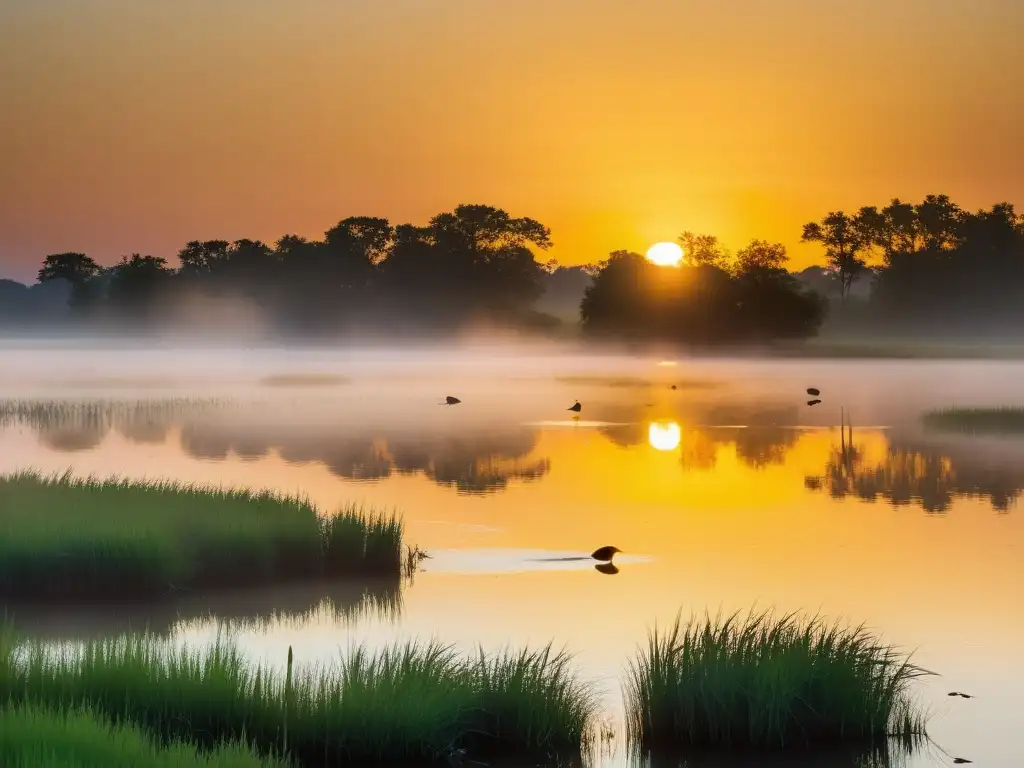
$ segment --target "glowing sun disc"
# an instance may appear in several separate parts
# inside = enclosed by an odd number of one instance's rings
[[[651,446],[659,451],[673,451],[680,445],[681,439],[681,428],[676,422],[652,422],[649,427],[648,439]]]
[[[662,266],[676,266],[680,265],[683,259],[683,250],[678,244],[671,242],[660,242],[651,246],[646,253],[646,258],[653,263]]]

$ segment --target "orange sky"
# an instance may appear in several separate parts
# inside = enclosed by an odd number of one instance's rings
[[[11,0],[0,8],[0,277],[30,278],[47,252],[82,249],[106,264],[133,251],[172,256],[187,239],[254,237],[272,241],[288,231],[315,237],[345,215],[369,214],[418,223],[461,202],[485,202],[540,219],[554,230],[554,256],[566,264],[597,260],[616,248],[640,249],[687,229],[718,234],[734,250],[754,236],[786,242],[798,268],[817,260],[817,248],[797,245],[801,224],[831,210],[944,191],[969,208],[1006,199],[1024,204],[1024,51],[1024,4],[1014,0],[772,0],[289,0],[182,0],[160,3],[132,0]]]

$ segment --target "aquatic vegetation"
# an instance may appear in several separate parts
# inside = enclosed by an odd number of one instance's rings
[[[263,755],[286,755],[303,765],[351,764],[442,759],[465,749],[468,754],[579,752],[592,727],[597,707],[590,688],[573,677],[567,656],[547,648],[463,657],[439,643],[397,645],[373,652],[361,647],[349,652],[337,665],[293,669],[290,652],[286,674],[247,663],[234,647],[222,642],[202,653],[140,634],[91,643],[71,651],[58,652],[38,643],[18,644],[10,632],[0,638],[0,699],[43,706],[73,708],[84,704],[111,719],[127,718],[165,739],[198,739],[205,747],[243,738]]]
[[[164,421],[185,414],[195,414],[207,409],[224,407],[228,401],[216,398],[181,397],[144,399],[131,401],[114,399],[0,399],[0,424],[25,423],[36,428],[44,428],[68,425],[85,425],[106,428],[122,424],[155,420]]]
[[[211,749],[200,751],[191,743],[177,741],[159,745],[154,738],[143,730],[129,723],[112,724],[107,717],[98,715],[85,708],[68,711],[47,710],[33,705],[19,705],[0,708],[0,764],[14,768],[180,768],[285,768],[289,763],[270,757],[261,757],[252,748],[241,742],[220,744]]]
[[[626,687],[627,733],[634,747],[750,748],[825,747],[850,742],[882,742],[891,736],[911,737],[925,733],[925,717],[914,706],[909,691],[912,681],[928,673],[860,627],[829,625],[817,618],[802,620],[792,614],[780,616],[760,612],[741,620],[736,614],[724,619],[708,617],[683,624],[679,617],[671,628],[650,632],[647,647],[630,665]]]
[[[950,408],[928,412],[922,418],[925,428],[941,431],[957,432],[969,434],[1017,434],[1024,433],[1024,406],[1004,406],[989,408]]]
[[[45,477],[35,472],[22,472],[0,477],[0,594],[17,598],[62,598],[172,596],[203,589],[355,574],[400,577],[404,567],[402,548],[403,523],[397,516],[345,507],[333,516],[322,516],[308,500],[269,492],[214,488],[164,481],[75,479],[69,475]]]

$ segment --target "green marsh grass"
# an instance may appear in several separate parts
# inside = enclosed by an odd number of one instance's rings
[[[257,585],[289,580],[352,575],[401,577],[403,524],[398,517],[348,506],[334,515],[321,517],[309,500],[267,492],[214,488],[164,481],[76,479],[69,474],[47,477],[31,471],[0,476],[0,596],[21,599],[58,598],[130,598],[177,595],[202,589]]]
[[[440,760],[464,750],[470,755],[580,753],[594,722],[597,702],[589,687],[573,677],[567,656],[549,649],[461,657],[450,647],[435,643],[397,645],[373,652],[356,647],[333,666],[289,667],[286,673],[247,663],[233,647],[221,642],[202,653],[141,635],[94,642],[61,652],[38,643],[20,644],[9,631],[0,641],[0,699],[44,707],[89,707],[95,713],[136,723],[163,740],[197,739],[206,747],[243,739],[264,755],[286,755],[302,765],[359,764]]]
[[[683,624],[679,618],[669,629],[650,632],[647,647],[630,665],[626,685],[627,737],[634,748],[645,750],[653,747],[770,749],[838,746],[846,743],[883,742],[892,736],[911,738],[925,735],[925,717],[916,709],[909,693],[914,680],[929,673],[913,664],[894,648],[883,644],[862,627],[850,628],[789,614],[780,616],[760,612],[741,620],[736,614],[724,619],[708,617]]]
[[[950,408],[928,412],[923,417],[923,423],[926,428],[938,431],[957,432],[967,434],[1024,434],[1024,407],[1016,406],[1004,406],[988,408]]]
[[[289,764],[282,760],[261,756],[246,744],[239,742],[218,745],[211,749],[200,751],[191,743],[177,741],[160,745],[149,733],[128,723],[113,724],[106,716],[97,715],[85,708],[62,711],[50,710],[30,705],[19,705],[0,708],[0,764],[9,768],[285,768]]]

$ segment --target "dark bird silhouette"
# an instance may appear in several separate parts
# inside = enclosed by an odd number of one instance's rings
[[[672,386],[671,384],[671,390],[677,390],[677,385],[673,384]]]
[[[573,406],[569,407],[567,410],[577,413],[581,412],[582,406],[577,400]]]
[[[619,573],[619,568],[610,562],[605,563],[599,563],[594,566],[597,571],[606,575],[614,575]]]
[[[815,397],[819,396],[820,394],[820,390],[816,388],[808,388],[806,391],[808,395]]]
[[[594,551],[591,556],[593,559],[606,562],[611,562],[615,554],[622,551],[613,546],[604,546]]]
[[[966,764],[974,762],[968,759],[956,757],[952,759],[954,764]]]
[[[451,396],[446,396],[446,405],[450,405],[449,406],[461,403],[461,400],[455,397]]]
[[[818,404],[822,402],[820,399],[814,399],[807,402],[808,407],[809,406],[813,406]]]
[[[951,697],[953,696],[957,696],[968,699],[973,698],[973,696],[960,692],[955,691],[946,694]]]

